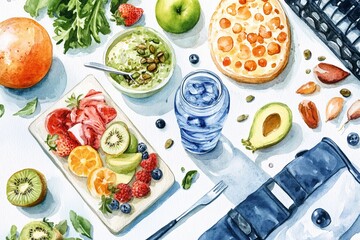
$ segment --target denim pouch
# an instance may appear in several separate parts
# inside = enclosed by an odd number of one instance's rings
[[[271,178],[239,204],[231,210],[213,226],[204,233],[199,239],[204,240],[267,239],[295,239],[300,236],[304,239],[339,239],[357,220],[360,210],[356,203],[360,200],[360,174],[337,145],[330,138],[323,138],[321,142],[309,150],[299,152],[292,161],[281,170],[278,174]],[[328,213],[330,220],[325,227],[322,221],[326,220],[320,218],[314,222],[310,219],[314,217],[314,210],[320,208]]]

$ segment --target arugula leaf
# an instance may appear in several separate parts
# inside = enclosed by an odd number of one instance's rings
[[[35,111],[37,106],[38,100],[36,97],[35,99],[27,103],[26,106],[17,112],[12,115],[16,116],[27,116],[33,114]]]
[[[67,221],[68,220],[65,220],[61,221],[53,227],[55,228],[62,234],[60,235],[64,235],[66,232],[68,228]]]
[[[54,223],[49,221],[48,219],[44,217],[43,220],[43,222],[47,224],[51,229],[54,227]]]
[[[76,231],[81,234],[91,239],[92,239],[91,234],[92,225],[91,224],[88,220],[79,215],[78,215],[72,210],[70,210],[70,219],[73,226]]]
[[[197,173],[197,170],[190,170],[192,171],[188,171],[182,181],[182,185],[183,189],[189,189],[191,187],[192,183],[193,180]]]
[[[39,15],[39,11],[47,6],[49,0],[26,0],[26,2],[24,6],[24,10],[28,13],[33,17],[38,17]]]
[[[17,240],[19,239],[17,235],[17,227],[14,225],[12,225],[10,230],[10,234],[6,237],[6,240]]]
[[[5,111],[5,108],[3,104],[0,104],[0,119],[2,117]]]

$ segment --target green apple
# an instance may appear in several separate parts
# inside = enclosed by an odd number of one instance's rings
[[[188,31],[194,27],[198,21],[200,17],[201,9],[200,4],[198,0],[157,0],[155,8],[155,12],[157,21],[160,26],[166,31],[172,33],[183,33]]]
[[[116,182],[117,184],[121,183],[128,184],[132,179],[135,174],[135,170],[134,170],[132,171],[131,171],[127,173],[116,173]]]

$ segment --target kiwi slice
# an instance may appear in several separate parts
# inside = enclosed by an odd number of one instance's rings
[[[38,204],[43,201],[46,195],[47,190],[47,186],[45,176],[37,170],[29,168],[26,168],[15,173],[9,178],[7,184],[6,188],[7,198],[10,203],[16,206],[26,207],[30,207]]]
[[[21,231],[19,236],[19,240],[58,240],[63,239],[62,235],[55,229],[51,227],[46,223],[42,221],[33,221],[26,224]]]
[[[100,141],[100,145],[103,151],[108,154],[113,155],[119,155],[121,154],[128,148],[130,140],[130,137],[128,129],[120,122],[115,122],[109,126],[103,134]]]

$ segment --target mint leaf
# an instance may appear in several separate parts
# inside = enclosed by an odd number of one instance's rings
[[[192,171],[188,171],[182,181],[182,185],[183,189],[189,189],[191,187],[192,183],[193,180],[197,173],[197,170],[190,170]]]
[[[70,219],[73,226],[76,231],[81,234],[91,239],[92,239],[91,234],[92,225],[91,224],[88,220],[79,215],[78,215],[72,210],[70,210]]]
[[[5,108],[3,104],[0,104],[0,119],[2,117],[5,111]]]
[[[35,111],[37,106],[38,100],[36,97],[35,99],[27,103],[26,106],[17,112],[12,115],[17,116],[15,115],[19,116],[27,116],[33,114]]]
[[[60,235],[64,235],[67,231],[68,227],[67,222],[67,220],[64,220],[60,222],[53,227],[55,228],[62,234]]]
[[[24,10],[28,13],[33,17],[38,17],[39,15],[39,11],[47,6],[49,0],[27,0],[24,6]]]
[[[103,214],[112,213],[112,211],[109,207],[110,202],[111,204],[112,198],[108,197],[107,197],[104,195],[102,195],[100,204],[100,208],[99,209]]]
[[[6,240],[18,240],[17,231],[17,227],[14,225],[12,225],[10,230],[10,234],[6,237]]]

